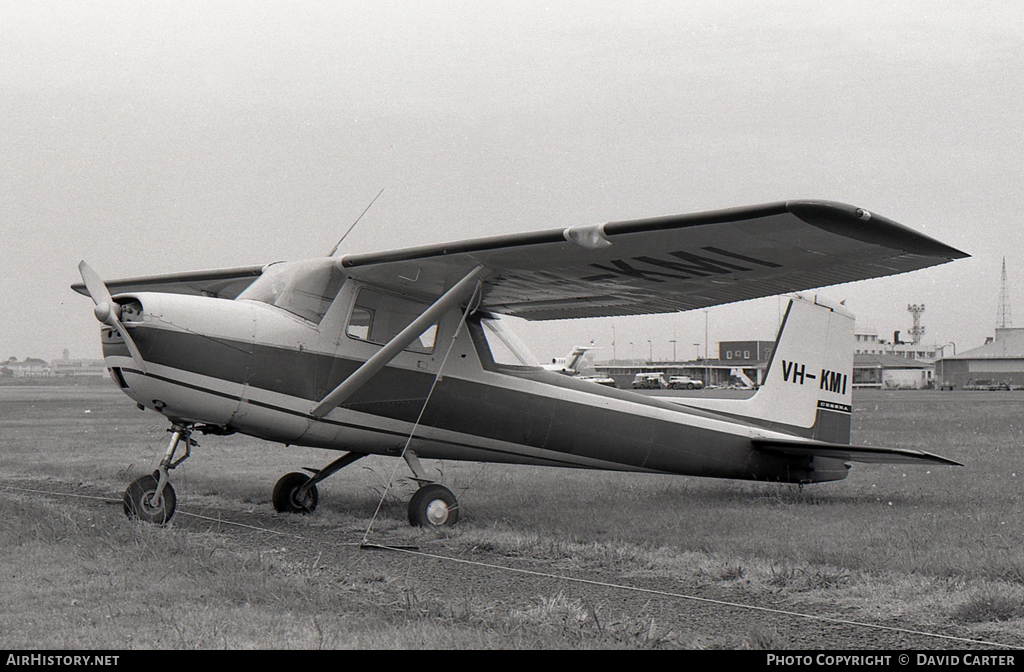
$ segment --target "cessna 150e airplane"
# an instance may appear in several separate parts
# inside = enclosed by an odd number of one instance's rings
[[[454,525],[460,512],[453,492],[430,479],[419,458],[500,462],[810,484],[845,478],[850,462],[959,463],[923,451],[850,445],[853,339],[853,316],[842,306],[813,295],[791,298],[762,387],[748,399],[686,398],[670,402],[548,371],[531,361],[502,322],[503,315],[538,320],[675,312],[917,270],[968,255],[864,209],[822,201],[790,201],[711,212],[564,228],[383,252],[104,282],[84,261],[74,289],[94,299],[105,361],[112,379],[139,407],[163,414],[171,421],[171,439],[156,471],[131,483],[124,496],[126,514],[162,524],[174,514],[175,496],[167,474],[190,455],[194,432],[225,434],[239,432],[271,441],[345,451],[339,458],[309,475],[289,472],[275,485],[272,500],[277,511],[310,512],[318,505],[317,483],[368,454],[403,456],[421,486],[408,503],[410,523],[427,526]]]

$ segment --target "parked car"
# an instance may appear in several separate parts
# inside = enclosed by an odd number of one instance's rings
[[[704,387],[704,382],[698,379],[693,379],[687,376],[673,376],[669,378],[668,387],[672,389],[686,389],[690,390],[695,389],[700,389]]]
[[[665,377],[663,373],[639,373],[635,375],[631,385],[633,389],[664,389],[668,386]]]

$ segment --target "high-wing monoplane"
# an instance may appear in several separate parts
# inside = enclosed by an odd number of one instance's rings
[[[811,484],[845,478],[851,462],[958,463],[924,451],[851,445],[853,316],[842,306],[815,294],[791,297],[762,386],[749,399],[684,398],[671,402],[631,391],[608,388],[544,369],[531,360],[502,319],[550,320],[676,312],[918,270],[968,255],[865,209],[823,201],[792,201],[711,212],[579,226],[381,252],[103,282],[83,261],[75,290],[92,297],[100,323],[103,353],[111,378],[138,406],[164,415],[171,422],[171,439],[155,472],[130,484],[124,495],[126,513],[157,523],[169,521],[176,505],[168,473],[190,455],[195,432],[225,435],[237,432],[275,442],[343,451],[337,459],[310,474],[288,473],[275,484],[272,501],[278,511],[310,512],[318,505],[317,483],[368,454],[401,456],[421,486],[409,502],[409,522],[426,526],[454,525],[459,513],[455,495],[424,470],[420,458],[514,463]]]

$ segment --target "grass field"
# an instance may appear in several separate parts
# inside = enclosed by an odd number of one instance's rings
[[[527,606],[509,607],[509,598],[427,598],[410,588],[409,567],[364,555],[327,566],[323,538],[361,537],[397,460],[369,457],[321,484],[320,509],[311,517],[274,515],[268,499],[277,477],[303,466],[321,466],[334,457],[326,451],[277,446],[244,437],[207,437],[172,477],[182,511],[228,512],[274,525],[282,534],[313,535],[319,542],[300,557],[278,551],[271,543],[185,522],[181,515],[165,530],[125,520],[118,506],[26,492],[46,490],[117,498],[129,480],[154,468],[165,446],[167,422],[153,412],[141,413],[111,385],[68,387],[0,387],[0,624],[0,648],[101,647],[431,648],[649,646],[786,648],[795,644],[782,633],[753,632],[730,638],[699,630],[659,631],[656,613],[570,599],[560,592],[522,596]],[[752,600],[844,614],[862,620],[955,632],[961,636],[1018,645],[1024,644],[1024,490],[1024,392],[860,392],[854,395],[854,443],[924,449],[964,462],[963,468],[855,465],[846,481],[804,488],[699,479],[478,464],[432,463],[459,497],[463,517],[455,531],[441,538],[407,528],[404,503],[413,490],[405,480],[388,499],[372,533],[372,541],[441,547],[450,555],[484,554],[551,567],[642,578],[670,578],[675,586],[704,585]],[[565,629],[566,622],[596,626]]]

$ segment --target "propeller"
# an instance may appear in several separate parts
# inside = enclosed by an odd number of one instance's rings
[[[120,320],[121,306],[113,300],[107,287],[100,277],[84,260],[79,263],[79,270],[89,295],[95,303],[94,314],[99,321],[115,329],[122,338],[137,366],[145,373],[146,369],[145,362],[135,343]]]

